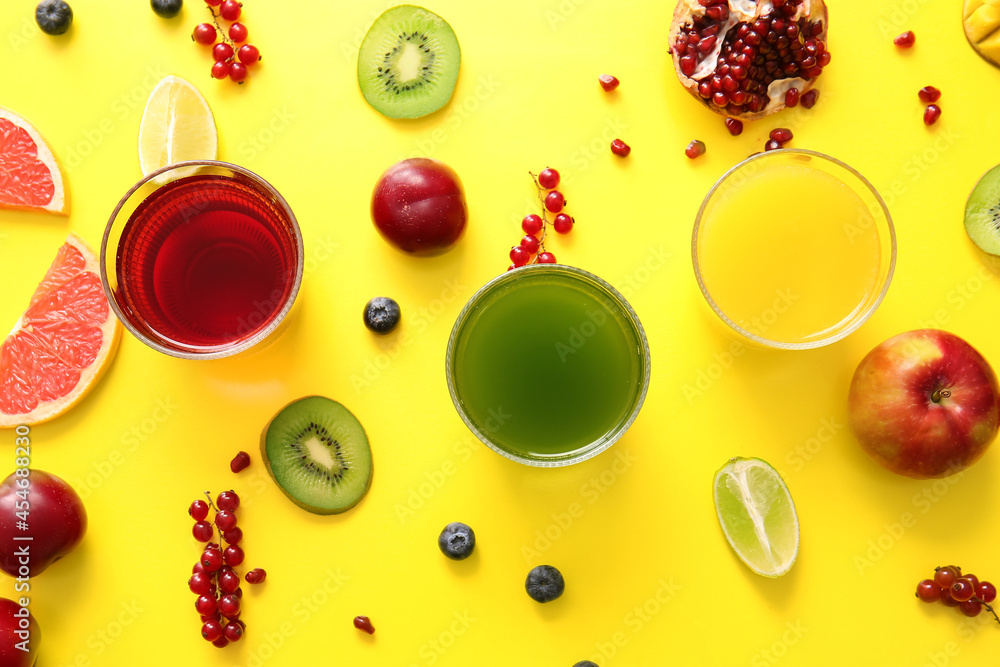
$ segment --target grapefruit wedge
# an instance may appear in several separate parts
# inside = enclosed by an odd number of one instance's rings
[[[51,150],[40,133],[26,119],[7,109],[0,107],[0,207],[49,212],[67,216],[69,210],[69,203],[61,171]]]
[[[97,383],[111,361],[121,336],[121,325],[111,310],[101,284],[98,259],[82,239],[71,233],[31,298],[30,304],[0,347],[0,427],[37,424],[55,417],[70,409]]]

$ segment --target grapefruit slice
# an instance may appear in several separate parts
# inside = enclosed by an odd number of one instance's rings
[[[65,215],[70,211],[67,194],[64,189],[62,173],[51,150],[40,133],[26,119],[7,109],[0,107],[0,207],[49,212]]]
[[[33,295],[29,305],[0,347],[0,427],[37,424],[55,417],[70,409],[95,385],[108,366],[120,339],[122,325],[111,311],[101,283],[98,259],[82,239],[71,233]]]

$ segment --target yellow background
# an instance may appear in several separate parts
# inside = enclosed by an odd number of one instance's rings
[[[958,333],[1000,364],[1000,284],[961,227],[964,202],[977,177],[1000,160],[1000,73],[976,56],[963,39],[958,1],[830,1],[832,63],[822,76],[820,103],[750,124],[738,139],[682,89],[670,67],[666,39],[673,3],[555,0],[484,3],[438,0],[428,5],[453,25],[463,49],[461,75],[449,107],[410,123],[384,118],[365,103],[356,84],[356,47],[386,2],[283,3],[247,0],[243,18],[265,59],[243,87],[211,79],[209,51],[190,42],[191,29],[208,14],[195,0],[175,20],[158,19],[144,1],[75,0],[71,33],[49,38],[32,24],[34,1],[6,0],[0,12],[0,103],[35,122],[65,166],[73,203],[70,218],[0,211],[0,321],[13,324],[68,231],[76,231],[97,247],[110,211],[139,174],[135,140],[142,108],[156,80],[173,72],[197,84],[215,111],[221,157],[261,173],[286,196],[302,225],[308,262],[300,313],[280,344],[250,359],[195,363],[160,356],[127,335],[103,383],[68,415],[31,429],[33,465],[66,478],[84,498],[91,524],[81,548],[32,581],[31,607],[44,633],[40,667],[79,665],[570,665],[587,657],[606,665],[988,664],[1000,651],[1000,628],[985,614],[969,622],[955,610],[916,602],[913,587],[937,565],[956,563],[987,578],[999,579],[1000,453],[992,452],[961,476],[936,482],[908,480],[882,470],[861,451],[846,426],[845,394],[854,368],[868,350],[894,333],[932,325]],[[530,469],[504,460],[475,441],[452,409],[443,373],[446,336],[460,308],[477,287],[506,268],[522,215],[537,209],[527,170],[560,168],[577,229],[550,245],[559,260],[597,273],[625,292],[647,328],[654,363],[646,407],[622,442],[593,460],[561,470]],[[770,128],[793,128],[793,145],[830,153],[857,168],[884,194],[896,224],[900,255],[889,295],[872,319],[850,338],[821,350],[802,352],[735,351],[698,293],[690,262],[690,232],[699,201],[722,172],[762,146]],[[372,490],[360,505],[343,516],[316,517],[293,506],[267,477],[256,451],[260,428],[279,407],[309,392],[325,394],[348,405],[369,431],[376,467]],[[797,502],[802,538],[798,563],[779,581],[755,576],[733,555],[717,525],[710,492],[714,471],[733,455],[760,456],[778,467]],[[370,191],[384,168],[414,154],[442,159],[464,180],[471,213],[468,234],[453,251],[433,260],[405,257],[378,238],[367,215]],[[205,489],[239,491],[248,567],[263,566],[270,576],[243,598],[248,632],[243,642],[220,651],[203,641],[186,580],[199,553],[185,508]],[[405,315],[398,333],[378,339],[361,325],[362,306],[377,294],[397,298]],[[541,562],[559,566],[568,581],[565,596],[541,606],[523,593],[525,573]],[[451,563],[435,546],[439,529],[457,519],[474,526],[479,544],[471,560]],[[916,90],[929,83],[943,89],[941,122],[926,129]],[[252,452],[253,467],[234,477],[227,465],[239,448]],[[891,39],[908,28],[918,34],[915,49],[900,53]],[[603,94],[596,80],[605,71],[623,81],[617,94]],[[378,631],[370,638],[350,625],[355,614],[369,615]],[[690,162],[682,150],[695,137],[706,142],[708,154]],[[13,431],[0,435],[6,471],[14,468]],[[607,144],[617,136],[633,146],[628,160],[613,157]]]

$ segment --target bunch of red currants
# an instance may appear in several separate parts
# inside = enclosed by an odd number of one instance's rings
[[[248,67],[255,65],[261,60],[259,49],[251,44],[244,44],[248,37],[248,30],[244,24],[238,21],[242,11],[242,4],[236,0],[205,0],[212,15],[212,23],[200,23],[194,30],[192,38],[196,43],[213,46],[212,51],[214,62],[211,72],[213,77],[220,80],[228,78],[241,85],[248,75]],[[219,23],[219,18],[232,22],[225,31]],[[221,36],[222,41],[216,41]]]
[[[556,264],[555,256],[544,248],[549,224],[558,234],[568,234],[572,229],[576,220],[562,211],[567,203],[562,192],[556,189],[560,182],[560,174],[556,169],[546,168],[537,175],[529,172],[535,184],[541,205],[542,215],[530,214],[524,217],[521,225],[525,235],[520,242],[510,250],[509,256],[512,263],[508,270],[535,263],[542,264]]]
[[[190,590],[198,596],[195,606],[202,620],[202,636],[219,648],[240,640],[245,630],[245,623],[240,619],[242,594],[239,574],[235,568],[244,562],[245,555],[240,543],[243,536],[242,530],[237,526],[236,511],[240,503],[238,495],[232,490],[220,493],[214,503],[207,491],[208,501],[195,500],[189,508],[189,513],[195,521],[192,532],[195,539],[206,544],[199,560],[193,567],[193,573],[188,583]],[[246,582],[253,584],[262,582],[266,575],[263,569],[257,568],[246,573]],[[211,508],[215,513],[211,522],[207,519]],[[218,543],[211,541],[217,530],[219,537]]]
[[[997,598],[997,588],[986,580],[980,581],[975,574],[964,574],[958,566],[950,565],[936,568],[933,578],[920,581],[916,589],[916,597],[925,602],[931,603],[939,601],[947,606],[956,607],[966,616],[975,617],[985,609],[991,613],[999,624],[1000,620],[990,604]]]

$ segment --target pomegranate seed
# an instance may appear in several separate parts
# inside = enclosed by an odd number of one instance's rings
[[[814,89],[805,93],[801,96],[800,101],[803,107],[809,109],[813,107],[816,103],[818,99],[819,95],[819,91]]]
[[[699,140],[694,140],[689,144],[685,150],[685,154],[688,158],[693,159],[698,158],[706,152],[705,144]]]
[[[793,134],[788,128],[776,128],[770,132],[769,137],[780,144],[784,144],[792,140]]]
[[[729,10],[728,5],[715,5],[706,9],[706,15],[715,20],[720,22],[726,20],[729,16]]]
[[[710,35],[705,37],[698,42],[697,47],[698,51],[704,54],[709,52],[714,46],[718,37],[714,35]]]
[[[826,67],[830,62],[832,58],[830,52],[824,51],[819,55],[818,62],[819,67]]]
[[[614,76],[606,74],[599,75],[599,81],[601,86],[605,92],[609,92],[615,89],[620,85],[620,81]]]
[[[931,104],[926,107],[923,118],[926,125],[932,125],[937,122],[937,121],[941,115],[941,108],[935,104]]]
[[[898,47],[908,49],[914,45],[915,41],[915,35],[912,31],[908,31],[894,38],[894,44]]]
[[[375,630],[370,620],[367,616],[357,616],[353,619],[353,623],[356,628],[364,631],[370,634],[374,634]]]
[[[690,76],[694,73],[697,63],[695,57],[691,55],[686,55],[680,58],[680,67],[683,74]]]
[[[732,118],[726,118],[725,123],[726,127],[732,136],[737,136],[741,134],[743,130],[743,125],[742,121]]]
[[[715,92],[712,97],[712,102],[718,106],[723,107],[727,106],[728,102],[728,97],[725,93],[720,91],[721,92]]]
[[[616,155],[623,158],[628,156],[631,151],[631,147],[621,140],[620,139],[616,139],[611,142],[611,151]]]
[[[785,106],[790,108],[798,105],[800,92],[797,88],[791,88],[786,91],[785,102]]]
[[[935,87],[931,86],[926,86],[918,92],[919,99],[926,103],[934,103],[938,101],[941,95],[941,91]]]
[[[781,144],[773,139],[769,139],[765,144],[765,151],[770,151],[775,150],[781,148]]]
[[[238,473],[249,466],[251,461],[249,456],[245,451],[240,451],[232,460],[230,465],[232,473]]]

